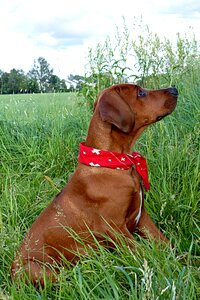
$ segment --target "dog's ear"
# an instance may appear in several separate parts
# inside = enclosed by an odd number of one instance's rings
[[[96,100],[93,105],[93,114],[96,108],[97,102],[99,101]]]
[[[106,122],[110,123],[114,125],[123,132],[126,133],[130,133],[133,128],[134,124],[134,114],[127,102],[113,89],[109,90],[109,89],[103,93],[99,100],[99,110],[101,118],[104,122]]]

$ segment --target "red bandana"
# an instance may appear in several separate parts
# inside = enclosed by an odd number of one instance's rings
[[[80,150],[79,154],[78,159],[79,162],[92,167],[104,167],[121,170],[127,170],[134,165],[136,166],[136,170],[143,180],[146,191],[148,191],[150,187],[148,179],[148,170],[145,158],[137,152],[133,152],[132,155],[115,152],[111,152],[103,150],[99,150],[94,148],[92,148],[85,146],[85,142],[81,142],[83,143],[80,143]]]

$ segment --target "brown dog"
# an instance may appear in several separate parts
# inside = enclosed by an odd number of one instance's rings
[[[113,229],[123,235],[126,240],[133,240],[132,233],[136,231],[145,238],[149,235],[156,239],[168,242],[167,238],[162,234],[153,222],[143,206],[143,186],[141,178],[135,168],[122,169],[118,168],[101,167],[92,163],[89,166],[79,162],[75,172],[66,186],[45,210],[39,215],[26,236],[15,258],[11,268],[12,276],[16,277],[23,270],[34,284],[38,282],[44,284],[44,275],[51,280],[55,280],[50,266],[61,262],[63,256],[70,261],[77,261],[76,252],[84,253],[84,246],[80,243],[69,233],[69,228],[88,244],[94,247],[94,237],[92,237],[91,232],[99,242],[105,243],[105,234],[115,240]],[[178,92],[176,88],[171,88],[156,90],[146,90],[136,85],[130,84],[123,84],[113,86],[101,92],[96,102],[85,145],[92,148],[97,155],[101,149],[114,153],[124,154],[127,159],[136,140],[147,126],[161,119],[172,112],[176,107]]]

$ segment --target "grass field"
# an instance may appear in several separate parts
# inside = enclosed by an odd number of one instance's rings
[[[165,234],[176,245],[177,253],[162,245],[157,246],[152,242],[145,241],[135,236],[139,249],[134,253],[124,245],[116,245],[116,250],[112,252],[99,247],[97,252],[88,249],[88,257],[80,257],[80,262],[73,268],[61,269],[60,280],[53,288],[48,282],[43,289],[36,290],[32,285],[27,285],[22,281],[17,284],[11,282],[9,270],[14,254],[27,230],[40,212],[62,188],[76,166],[79,142],[85,139],[91,114],[83,99],[74,94],[62,94],[18,95],[0,96],[0,184],[1,188],[0,211],[0,299],[118,299],[161,299],[165,300],[172,299],[199,299],[200,295],[199,244],[199,228],[200,224],[199,203],[200,196],[199,185],[199,169],[200,161],[199,144],[200,122],[200,90],[199,80],[179,88],[180,95],[177,108],[171,116],[149,128],[138,141],[135,150],[141,152],[148,160],[151,185],[150,191],[145,197],[146,206],[154,221]],[[185,258],[184,262],[179,261],[181,256]]]

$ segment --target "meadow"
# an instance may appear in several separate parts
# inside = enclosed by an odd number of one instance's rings
[[[154,221],[175,246],[175,251],[164,245],[155,245],[153,241],[147,241],[134,234],[134,238],[138,248],[134,252],[123,243],[117,244],[114,252],[97,245],[97,251],[88,250],[88,255],[80,258],[80,262],[73,267],[61,268],[58,282],[53,286],[47,282],[43,288],[35,289],[31,284],[27,284],[22,280],[18,282],[12,282],[10,276],[10,266],[15,253],[28,229],[38,215],[64,186],[77,165],[78,144],[85,139],[92,112],[91,107],[96,94],[103,86],[108,77],[98,77],[98,89],[89,90],[83,89],[83,93],[53,94],[0,95],[0,184],[1,188],[0,211],[0,299],[28,300],[33,299],[100,299],[169,300],[197,300],[200,296],[200,256],[200,220],[199,207],[200,193],[199,184],[200,174],[199,170],[200,162],[199,142],[200,130],[200,71],[199,64],[194,61],[190,69],[180,74],[181,66],[178,72],[165,73],[168,77],[164,80],[154,72],[150,79],[142,81],[143,86],[150,87],[176,85],[179,91],[179,96],[177,108],[170,116],[148,128],[137,142],[134,150],[140,152],[147,158],[151,187],[150,191],[145,194],[145,204],[147,209]],[[107,85],[113,82],[109,81]]]
[[[199,257],[199,163],[200,159],[199,150],[199,103],[200,87],[193,86],[191,92],[180,93],[177,109],[171,116],[147,129],[136,145],[136,149],[146,156],[149,167],[151,186],[150,192],[145,195],[145,202],[149,212],[156,223],[176,246],[177,253],[162,245],[157,246],[152,242],[145,241],[136,236],[138,251],[134,253],[124,245],[116,245],[116,251],[112,252],[100,247],[98,252],[89,251],[88,257],[81,257],[80,263],[72,268],[61,270],[60,281],[53,287],[48,283],[43,290],[36,290],[32,285],[26,285],[23,281],[19,283],[12,283],[9,272],[10,265],[14,255],[25,233],[40,212],[62,188],[76,166],[79,142],[85,139],[91,114],[90,110],[81,97],[76,94],[61,94],[15,95],[0,96],[0,154],[1,158],[0,171],[1,194],[0,211],[0,299],[197,299],[199,291],[199,266],[197,262]],[[185,257],[184,264],[179,258]]]

